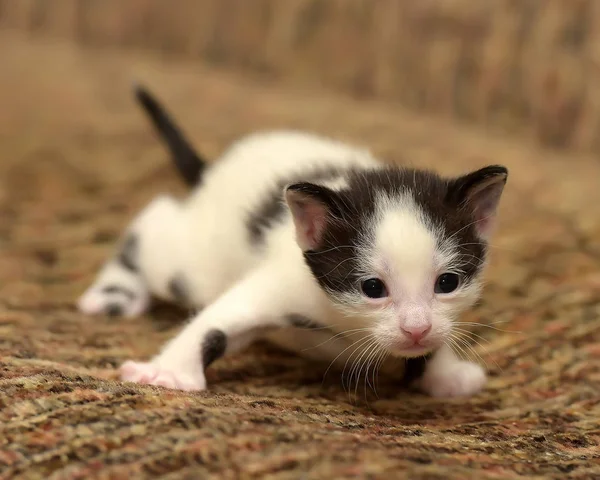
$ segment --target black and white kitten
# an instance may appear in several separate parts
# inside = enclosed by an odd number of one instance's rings
[[[309,356],[344,364],[353,356],[368,360],[380,353],[402,358],[428,358],[416,385],[433,396],[456,396],[474,394],[485,385],[486,375],[481,366],[459,359],[450,347],[454,320],[479,298],[487,243],[494,225],[497,207],[508,175],[506,167],[489,166],[457,178],[443,178],[432,172],[386,165],[364,150],[309,134],[288,131],[254,134],[232,145],[214,165],[208,165],[195,152],[158,102],[145,89],[137,88],[136,96],[173,152],[175,164],[194,191],[183,201],[160,195],[136,217],[126,231],[117,254],[104,265],[95,282],[79,300],[79,309],[87,314],[140,315],[149,307],[151,295],[202,309],[150,362],[127,361],[120,369],[123,380],[187,390],[206,389],[205,369],[221,356],[236,352],[261,337],[282,347]]]

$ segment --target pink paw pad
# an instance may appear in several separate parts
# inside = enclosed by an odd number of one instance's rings
[[[196,379],[192,376],[188,374],[174,371],[149,362],[141,362],[127,361],[120,367],[120,375],[122,380],[142,384],[154,385],[172,389],[188,391],[199,391],[205,389],[205,383],[204,379]]]

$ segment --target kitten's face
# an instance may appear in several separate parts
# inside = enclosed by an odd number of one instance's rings
[[[321,287],[338,307],[370,328],[375,337],[390,353],[406,357],[421,356],[450,341],[454,319],[479,299],[482,271],[485,261],[486,241],[506,177],[506,170],[500,167],[490,167],[456,180],[446,180],[427,172],[392,169],[351,175],[346,187],[336,192],[319,186],[290,186],[287,196],[296,224],[298,241],[304,252],[306,261]]]

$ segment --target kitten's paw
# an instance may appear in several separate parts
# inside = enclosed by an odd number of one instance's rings
[[[433,397],[459,397],[472,395],[480,391],[484,386],[486,382],[486,374],[482,367],[474,363],[463,361],[445,365],[443,369],[439,368],[432,371],[427,371],[421,380],[420,385],[421,389]]]
[[[122,380],[142,384],[161,386],[167,388],[188,391],[200,391],[206,389],[206,382],[204,376],[196,375],[191,375],[187,373],[165,368],[155,363],[127,361],[120,367],[120,375]]]
[[[150,297],[147,291],[142,287],[134,289],[130,286],[120,286],[115,284],[109,285],[100,285],[96,284],[87,290],[80,298],[77,305],[79,310],[86,315],[101,315],[133,317],[138,316],[146,312],[150,304]]]

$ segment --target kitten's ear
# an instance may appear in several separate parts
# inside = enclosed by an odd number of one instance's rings
[[[285,198],[291,212],[295,226],[297,243],[303,251],[314,250],[322,246],[322,240],[328,221],[340,215],[336,192],[326,187],[308,183],[296,183],[287,187],[285,191]]]
[[[467,174],[451,181],[448,192],[448,200],[459,207],[471,209],[474,217],[477,234],[483,239],[488,239],[492,232],[495,222],[498,205],[507,180],[508,172],[507,168],[499,165],[492,165]]]

